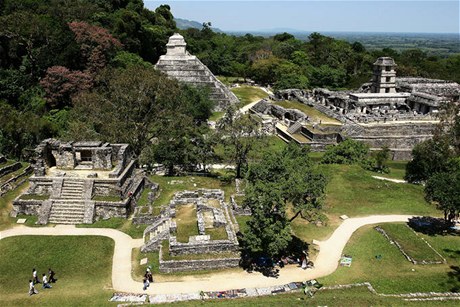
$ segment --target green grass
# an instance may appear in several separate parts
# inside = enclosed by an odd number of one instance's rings
[[[206,234],[210,235],[211,240],[227,240],[228,238],[228,236],[225,227],[218,227],[214,228],[210,228],[205,230]]]
[[[240,101],[240,104],[238,105],[240,108],[253,102],[255,102],[268,97],[269,96],[266,92],[261,89],[257,87],[256,87],[244,85],[241,86],[236,88],[232,88],[231,91],[237,96]]]
[[[136,202],[138,206],[147,206],[149,204],[148,197],[149,192],[151,192],[151,189],[145,188],[144,188],[141,194],[141,195],[137,201],[138,202]]]
[[[92,200],[96,201],[109,202],[120,202],[121,200],[120,196],[110,195],[96,195],[94,196],[93,196]]]
[[[209,121],[213,121],[216,122],[220,119],[225,115],[225,112],[219,111],[215,111],[217,112],[213,112],[209,119]]]
[[[10,160],[6,160],[5,162],[1,162],[0,164],[0,168],[2,168],[13,164],[17,162],[18,161]]]
[[[417,261],[442,261],[443,259],[418,236],[404,223],[399,223],[397,224],[382,224],[381,227],[388,235],[391,239],[399,243],[404,251],[413,259]]]
[[[143,238],[143,233],[147,225],[140,224],[138,225],[132,223],[132,221],[124,218],[116,218],[115,217],[105,220],[99,220],[92,224],[80,224],[75,227],[82,228],[110,228],[119,230],[129,235],[134,239]]]
[[[4,184],[5,183],[12,178],[19,175],[23,173],[26,168],[27,168],[29,164],[21,162],[21,168],[13,172],[9,173],[4,176],[0,177],[0,185]]]
[[[224,84],[228,86],[229,86],[235,83],[240,83],[245,82],[244,78],[242,77],[237,77],[221,76],[217,76],[217,79],[223,83]]]
[[[132,276],[134,280],[138,281],[142,281],[145,273],[148,266],[151,266],[151,270],[152,274],[159,274],[159,252],[155,252],[143,253],[140,252],[140,248],[132,248]],[[140,260],[144,258],[148,258],[147,264],[143,265],[140,265]]]
[[[339,121],[335,119],[330,117],[319,111],[314,108],[304,104],[297,101],[289,101],[285,100],[287,101],[280,101],[273,103],[280,106],[284,108],[292,109],[296,109],[304,113],[305,114],[314,121],[320,122],[321,120],[322,124],[331,125],[341,125],[343,124]]]
[[[13,200],[26,190],[28,188],[29,184],[27,181],[20,186],[13,190],[8,192],[0,198],[0,230],[6,229],[10,227],[14,223],[16,223],[16,219],[9,216],[12,209],[12,204]]]
[[[111,288],[111,281],[112,261],[114,246],[113,240],[107,238],[94,236],[77,237],[73,236],[60,237],[44,236],[23,236],[6,238],[0,241],[0,252],[2,256],[0,264],[0,306],[30,306],[34,305],[47,306],[100,306],[105,305],[114,306],[107,302],[113,292]],[[28,281],[31,277],[32,270],[35,266],[40,276],[50,267],[55,271],[57,280],[52,289],[43,290],[40,285],[37,285],[38,295],[28,296]]]
[[[249,216],[235,216],[236,219],[239,226],[240,232],[243,233],[248,229],[247,221],[249,221],[251,217]]]
[[[332,274],[319,280],[325,285],[344,284],[369,281],[379,293],[399,293],[422,292],[447,292],[451,290],[454,285],[453,280],[449,275],[451,271],[450,265],[457,266],[460,264],[460,256],[457,252],[454,257],[448,258],[448,263],[440,265],[415,265],[408,261],[396,247],[390,244],[387,239],[370,226],[366,226],[356,231],[344,249],[344,254],[351,255],[353,259],[351,267],[340,267]],[[455,249],[458,253],[460,242],[460,236],[447,236],[443,238],[445,239],[438,242],[441,254],[448,255],[443,250],[447,247],[457,246]],[[376,258],[377,255],[381,255],[381,259]]]
[[[187,243],[189,240],[189,236],[194,236],[199,234],[198,229],[196,210],[196,204],[188,204],[186,205],[180,205],[176,206],[176,215],[175,219],[177,224],[177,231],[176,236],[178,242]]]
[[[20,199],[25,200],[48,200],[50,196],[51,195],[47,195],[31,194],[24,194],[20,196]]]
[[[295,234],[302,239],[309,242],[314,239],[322,240],[327,238],[341,222],[340,215],[346,215],[350,217],[356,217],[377,214],[405,214],[439,216],[440,212],[436,208],[425,201],[424,196],[423,187],[418,185],[393,183],[372,178],[376,173],[370,172],[363,169],[357,165],[320,165],[319,167],[323,170],[330,180],[327,186],[323,206],[323,212],[329,218],[325,226],[318,227],[303,220],[298,217],[290,224]]]
[[[222,189],[225,193],[226,199],[229,199],[230,195],[234,194],[235,188],[234,182],[228,183],[222,181],[215,177],[197,176],[180,176],[174,177],[154,175],[150,177],[151,181],[160,185],[160,192],[158,197],[153,203],[155,207],[165,206],[169,203],[175,193],[184,190],[195,190],[203,188],[208,189]]]

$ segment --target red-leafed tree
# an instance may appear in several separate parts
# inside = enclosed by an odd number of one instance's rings
[[[77,22],[75,21],[68,24],[70,29],[75,35],[75,39],[80,46],[81,54],[84,60],[86,61],[87,71],[91,73],[95,73],[105,67],[116,50],[120,49],[122,45],[119,40],[113,37],[106,29],[83,22]]]
[[[51,108],[61,108],[70,105],[72,97],[80,92],[91,88],[93,84],[93,78],[89,73],[80,71],[72,71],[65,67],[61,66],[55,66],[48,68],[45,77],[39,82],[45,91],[47,100]]]

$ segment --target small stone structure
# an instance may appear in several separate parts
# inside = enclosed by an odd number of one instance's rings
[[[178,80],[179,81],[195,86],[207,86],[210,90],[210,98],[216,102],[216,110],[224,111],[230,104],[234,104],[239,102],[238,98],[221,82],[215,77],[212,73],[197,57],[192,55],[187,52],[184,37],[177,33],[169,38],[169,41],[166,46],[167,47],[167,51],[166,55],[162,55],[155,66],[157,69]]]
[[[176,193],[166,209],[160,215],[154,223],[145,229],[144,234],[145,243],[140,250],[143,252],[147,252],[155,250],[160,250],[160,272],[170,272],[188,270],[197,270],[211,268],[236,267],[239,263],[239,257],[217,257],[210,259],[190,260],[186,261],[168,260],[164,260],[162,256],[163,251],[161,245],[164,240],[169,241],[169,255],[174,256],[188,254],[208,254],[235,253],[239,251],[239,246],[236,234],[235,225],[236,221],[231,210],[224,201],[224,192],[220,190],[201,189],[196,191],[184,191]],[[178,242],[176,236],[178,225],[176,219],[176,209],[178,206],[192,204],[196,206],[197,224],[200,235],[190,236],[187,243]],[[211,240],[210,235],[206,233],[208,228],[221,227],[225,228],[227,238],[219,240]],[[207,216],[212,218],[212,223],[207,222]],[[211,200],[214,205],[209,205]]]
[[[63,142],[53,139],[46,139],[37,146],[33,168],[35,173],[30,178],[30,187],[26,194],[31,195],[24,200],[20,195],[13,203],[13,217],[19,214],[38,215],[40,224],[54,223],[65,224],[92,223],[96,220],[114,217],[127,217],[132,210],[133,201],[140,196],[145,182],[144,174],[135,170],[135,163],[127,144],[113,144],[98,142]]]

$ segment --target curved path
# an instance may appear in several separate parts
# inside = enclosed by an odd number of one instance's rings
[[[104,228],[77,228],[73,226],[65,226],[61,225],[51,228],[34,228],[23,226],[19,226],[0,232],[0,239],[14,236],[29,235],[48,235],[52,236],[71,235],[81,236],[92,235],[103,236],[111,238],[115,241],[112,269],[112,284],[115,291],[135,293],[162,294],[185,293],[195,293],[201,291],[216,291],[233,289],[266,287],[286,284],[295,281],[303,281],[332,274],[336,269],[344,247],[354,232],[359,228],[365,225],[388,222],[403,222],[414,216],[406,215],[376,215],[365,217],[347,219],[334,231],[330,238],[325,241],[319,242],[320,250],[316,260],[314,269],[303,270],[296,266],[287,266],[281,270],[277,278],[266,277],[259,273],[248,273],[244,271],[231,273],[217,273],[207,277],[194,276],[184,277],[182,281],[170,282],[156,282],[146,291],[142,291],[142,283],[133,280],[131,274],[132,269],[131,258],[132,248],[140,247],[143,243],[143,239],[133,239],[126,234],[117,230]]]

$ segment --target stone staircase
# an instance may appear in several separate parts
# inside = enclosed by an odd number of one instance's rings
[[[85,200],[67,200],[61,199],[53,202],[50,213],[48,221],[49,223],[58,224],[79,224],[83,223],[84,218],[85,214]]]
[[[298,121],[296,122],[287,129],[287,132],[291,134],[297,133],[301,128],[302,127],[302,123]]]
[[[82,199],[83,197],[84,185],[84,180],[70,179],[64,179],[60,197],[60,199]]]
[[[216,102],[218,109],[224,110],[227,106],[238,102],[238,98],[223,84],[219,81],[205,65],[197,58],[193,56],[188,55],[181,58],[177,58],[173,60],[169,60],[161,57],[156,66],[156,68],[179,81],[196,86],[207,86],[210,90],[210,98]]]
[[[71,179],[65,178],[63,182],[60,196],[53,200],[48,221],[49,223],[60,224],[80,224],[84,222],[85,210],[84,187],[85,181],[78,179]]]

